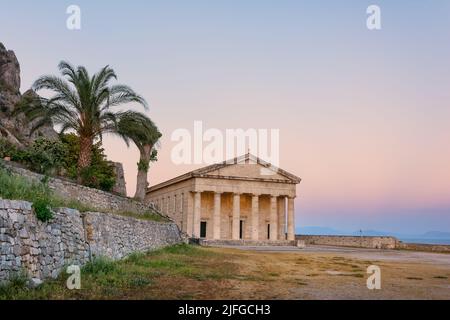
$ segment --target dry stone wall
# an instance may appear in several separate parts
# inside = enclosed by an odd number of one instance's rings
[[[169,245],[180,243],[181,239],[176,223],[162,223],[129,218],[112,214],[108,214],[93,212],[87,212],[85,220],[85,225],[88,241],[91,245],[91,252],[93,256],[106,256],[113,259],[120,259],[130,254],[130,252],[142,252],[160,248]]]
[[[62,271],[65,266],[73,264],[82,266],[94,256],[105,256],[114,259],[120,259],[136,251],[146,251],[183,242],[177,226],[173,223],[157,222],[94,212],[81,213],[77,210],[69,209],[57,209],[54,213],[54,219],[46,223],[37,220],[31,203],[24,201],[13,201],[0,199],[0,281],[7,280],[12,275],[25,270],[31,278],[40,279],[54,278]]]
[[[395,237],[389,237],[377,236],[371,237],[365,236],[361,237],[355,236],[338,236],[316,235],[297,235],[296,238],[298,240],[304,241],[306,245],[328,245],[333,246],[354,247],[358,247],[380,249],[396,249],[398,241]]]

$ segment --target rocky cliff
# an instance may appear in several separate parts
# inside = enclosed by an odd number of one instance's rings
[[[14,52],[6,49],[4,45],[0,42],[0,136],[20,147],[30,144],[37,136],[44,136],[51,139],[56,139],[57,135],[51,124],[44,127],[30,135],[31,129],[33,124],[28,121],[24,115],[13,115],[14,110],[20,105],[33,103],[37,103],[35,98],[37,97],[36,93],[31,90],[26,91],[23,95],[20,92],[21,79],[20,76],[20,65]]]

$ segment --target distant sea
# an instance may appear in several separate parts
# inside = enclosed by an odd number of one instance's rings
[[[399,237],[399,240],[406,243],[414,243],[431,244],[435,244],[450,245],[450,239],[435,239],[407,238],[403,238]]]

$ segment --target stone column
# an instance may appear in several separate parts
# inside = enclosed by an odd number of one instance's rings
[[[277,240],[278,238],[278,226],[277,207],[277,197],[275,196],[271,196],[270,209],[270,232],[269,237],[270,235],[270,240]]]
[[[252,235],[251,233],[252,240],[258,240],[259,238],[259,195],[257,194],[253,194],[252,197],[252,206],[251,217]]]
[[[213,239],[220,239],[221,229],[221,193],[216,192],[215,194],[214,192],[214,203],[213,222]]]
[[[193,193],[189,192],[187,192],[185,198],[184,196],[183,211],[183,216],[185,220],[186,230],[185,232],[191,237],[192,237],[193,229],[193,213],[194,209],[193,198]]]
[[[295,217],[294,200],[296,198],[292,197],[289,197],[288,200],[288,233],[287,240],[291,241],[295,240],[295,220],[294,222]]]
[[[241,238],[239,237],[240,233],[240,195],[239,193],[235,193],[234,195],[233,193],[233,206],[232,227],[232,239],[234,240],[238,240]]]
[[[278,220],[279,234],[278,236],[279,240],[286,240],[286,213],[285,200],[285,196],[282,196],[278,198]]]
[[[200,238],[200,234],[201,214],[201,193],[199,192],[194,192],[194,201],[193,228],[193,237],[196,238]]]
[[[166,212],[164,212],[168,215],[170,215],[170,196],[167,196],[166,201]]]

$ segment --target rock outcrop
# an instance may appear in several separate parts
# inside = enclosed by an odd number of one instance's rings
[[[0,42],[0,135],[12,143],[20,147],[28,145],[38,137],[43,136],[50,139],[56,139],[57,135],[51,124],[42,127],[31,135],[31,129],[34,123],[30,123],[23,114],[13,114],[17,107],[25,104],[38,103],[37,95],[34,91],[29,90],[22,95],[20,92],[21,79],[20,78],[20,65],[14,52],[6,49],[4,45]]]

